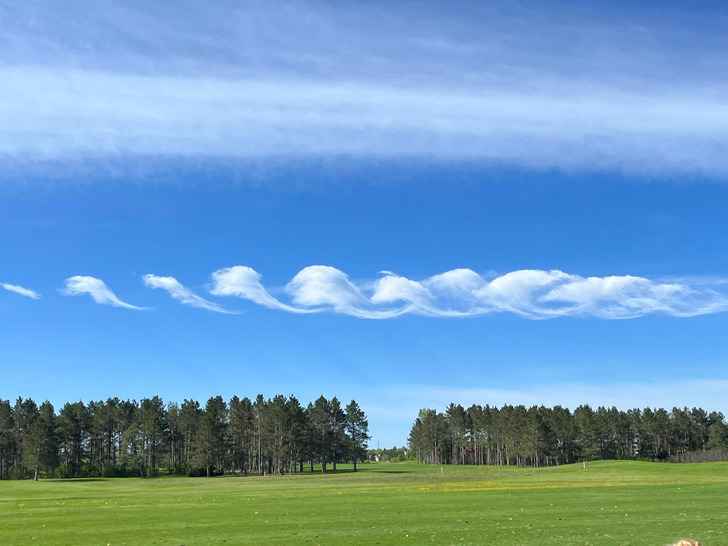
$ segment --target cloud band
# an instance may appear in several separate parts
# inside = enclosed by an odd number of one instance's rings
[[[239,297],[269,308],[297,313],[306,313],[330,311],[360,318],[379,319],[411,314],[432,317],[463,317],[509,312],[528,319],[544,319],[569,316],[608,319],[628,319],[656,313],[679,317],[687,317],[728,311],[728,299],[714,287],[704,286],[696,288],[680,282],[660,282],[637,276],[584,277],[555,270],[519,270],[488,279],[469,269],[456,269],[417,281],[385,271],[375,282],[354,282],[343,272],[333,267],[317,265],[304,268],[284,287],[290,303],[283,302],[272,296],[260,281],[261,277],[253,268],[242,266],[221,269],[213,273],[209,290],[213,295]]]

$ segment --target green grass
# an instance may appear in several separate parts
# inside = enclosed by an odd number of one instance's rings
[[[0,544],[191,544],[351,543],[369,544],[412,543],[468,544],[605,544],[664,545],[685,537],[700,540],[704,546],[728,544],[728,463],[682,464],[657,464],[637,462],[596,462],[586,464],[540,469],[481,467],[429,467],[409,463],[360,465],[359,473],[309,474],[287,476],[191,478],[12,481],[0,482]]]

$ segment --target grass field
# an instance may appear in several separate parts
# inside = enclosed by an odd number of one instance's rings
[[[421,543],[460,544],[603,544],[664,545],[683,537],[697,539],[705,546],[728,544],[728,463],[682,464],[657,464],[637,462],[592,462],[584,469],[579,465],[539,469],[475,467],[426,467],[409,463],[360,465],[357,474],[344,469],[336,474],[253,477],[58,480],[0,482],[0,544],[183,544],[358,543],[362,544]]]

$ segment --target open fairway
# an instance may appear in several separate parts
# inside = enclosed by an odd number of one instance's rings
[[[682,464],[659,464],[636,462],[592,462],[584,470],[581,465],[545,468],[477,467],[430,467],[410,463],[361,465],[356,474],[347,467],[337,473],[257,477],[56,480],[0,482],[0,544],[152,544],[289,543],[293,542],[382,544],[402,542],[460,544],[667,544],[681,538],[699,539],[704,546],[728,543],[728,463]]]

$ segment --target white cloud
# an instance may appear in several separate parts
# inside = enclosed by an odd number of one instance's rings
[[[304,308],[319,311],[329,309],[335,312],[362,318],[387,318],[401,313],[397,311],[377,310],[374,305],[348,277],[345,273],[333,267],[317,265],[307,267],[300,271],[286,286],[286,291],[291,297],[293,303]]]
[[[695,296],[700,297],[699,293],[684,285],[672,283],[662,283],[658,284],[643,278],[628,276],[612,276],[603,278],[594,277],[573,279],[569,282],[555,287],[542,297],[540,301],[567,304],[570,312],[600,316],[606,313],[613,318],[630,318],[656,312],[662,312],[678,316],[687,316],[704,313],[705,307],[694,300]]]
[[[70,296],[74,296],[86,294],[90,295],[96,303],[110,305],[127,309],[142,310],[147,309],[142,307],[138,307],[124,302],[118,298],[108,286],[100,279],[89,276],[73,276],[65,280],[66,286],[63,294]]]
[[[33,290],[25,288],[21,286],[7,283],[0,283],[1,287],[7,290],[30,298],[35,299],[41,299],[42,297],[39,293]]]
[[[210,293],[220,296],[234,296],[249,300],[269,308],[298,313],[331,311],[360,318],[380,319],[409,314],[434,317],[462,317],[507,312],[531,319],[542,319],[569,316],[609,319],[626,319],[656,313],[679,317],[694,316],[728,311],[728,297],[718,290],[724,283],[701,284],[694,287],[678,282],[661,282],[634,276],[583,277],[559,271],[525,270],[514,271],[488,280],[469,269],[453,270],[418,281],[387,272],[373,283],[355,283],[343,272],[333,267],[319,265],[303,268],[286,286],[285,291],[292,302],[284,303],[272,296],[260,282],[261,276],[250,267],[240,265],[213,272]]]
[[[527,316],[531,316],[537,308],[536,302],[539,298],[540,294],[559,283],[570,282],[575,278],[560,271],[520,270],[497,277],[476,291],[475,295],[481,303],[496,311],[506,311]]]
[[[377,280],[373,293],[371,297],[371,302],[375,304],[392,304],[402,301],[407,304],[406,309],[412,311],[417,310],[425,315],[435,302],[434,298],[428,289],[420,283],[397,275],[390,272],[384,272],[385,276]]]
[[[221,313],[236,314],[225,309],[218,305],[206,300],[195,294],[176,280],[174,277],[168,277],[158,276],[151,274],[145,274],[142,278],[145,285],[150,288],[162,289],[168,292],[172,298],[185,305],[193,307],[205,309]]]
[[[252,301],[265,307],[297,313],[304,313],[308,311],[283,304],[271,296],[260,282],[261,275],[251,268],[246,266],[236,266],[228,268],[223,268],[214,272],[212,276],[212,282],[208,288],[211,294],[218,296],[232,296]]]

